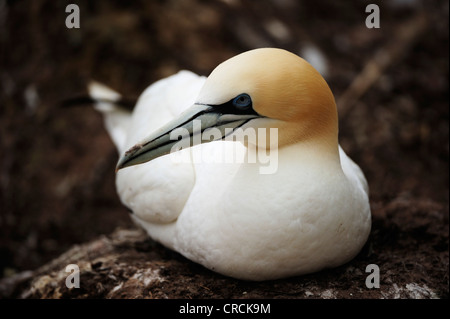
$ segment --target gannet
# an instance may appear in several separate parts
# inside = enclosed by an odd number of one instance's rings
[[[152,239],[215,272],[238,279],[257,281],[276,279],[306,274],[341,265],[353,259],[365,244],[371,229],[371,215],[368,197],[368,184],[361,169],[345,153],[338,143],[338,117],[334,97],[324,78],[305,60],[283,49],[261,48],[242,53],[218,65],[207,78],[185,70],[152,84],[142,93],[132,113],[124,111],[113,103],[121,98],[119,94],[97,83],[89,85],[90,96],[98,100],[96,108],[104,114],[107,129],[120,154],[116,178],[116,188],[122,202],[133,212],[132,219],[145,230]],[[169,135],[177,128],[183,128],[188,142],[215,127],[221,135],[201,140],[196,146],[189,145],[175,152],[173,148],[182,138]],[[276,155],[277,164],[273,172],[263,173],[260,168],[267,167],[267,163],[247,159],[261,150]],[[253,129],[258,137],[266,134],[266,139],[244,139],[232,135],[239,130]],[[233,152],[235,161],[207,161],[224,152]],[[270,128],[277,130],[277,140],[269,139]],[[201,124],[196,131],[193,124],[195,119]],[[184,159],[173,158],[177,153],[184,155]]]

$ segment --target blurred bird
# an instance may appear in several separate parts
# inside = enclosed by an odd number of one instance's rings
[[[106,127],[121,156],[117,168],[116,185],[121,201],[133,211],[132,217],[153,239],[212,270],[227,276],[247,280],[268,280],[310,273],[344,264],[356,256],[367,240],[372,225],[366,180],[360,168],[347,156],[338,143],[338,124],[337,109],[332,92],[323,78],[309,63],[296,55],[282,49],[264,48],[242,53],[222,63],[206,78],[185,70],[152,84],[141,95],[132,113],[120,108],[121,95],[96,82],[89,84],[89,93],[104,116]],[[268,164],[248,159],[258,157],[262,150],[266,154],[275,154],[276,168],[269,174],[260,170]],[[234,162],[211,160],[231,152]],[[236,133],[253,131],[257,135],[243,137]],[[175,147],[183,138],[187,139],[186,147]],[[275,141],[270,129],[278,134]],[[217,133],[205,138],[215,128]],[[176,130],[183,133],[180,141]],[[178,160],[172,156],[177,153],[181,156]]]

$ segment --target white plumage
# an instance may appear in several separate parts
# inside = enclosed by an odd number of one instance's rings
[[[275,174],[260,174],[260,163],[249,163],[244,160],[255,148],[248,148],[240,142],[217,141],[199,145],[179,151],[179,155],[192,160],[179,162],[170,157],[176,154],[160,156],[142,164],[124,168],[118,171],[116,183],[118,193],[123,203],[133,211],[132,219],[143,227],[153,239],[214,271],[237,278],[249,280],[268,280],[309,273],[340,265],[352,259],[361,249],[368,237],[371,223],[367,183],[361,170],[337,144],[337,132],[326,127],[327,121],[318,121],[323,127],[292,139],[295,129],[303,125],[284,126],[282,120],[269,116],[262,118],[253,118],[241,127],[278,127],[280,138],[277,167]],[[312,82],[320,80],[307,63],[292,54],[276,49],[259,49],[240,55],[220,65],[207,80],[188,71],[184,71],[155,83],[143,92],[132,114],[128,114],[113,105],[103,102],[96,107],[104,114],[106,127],[121,155],[141,141],[150,141],[147,137],[168,123],[179,117],[194,104],[209,105],[223,104],[239,93],[250,93],[255,112],[272,114],[277,102],[266,105],[270,94],[284,96],[290,108],[302,108],[304,103],[295,104],[291,93],[307,91],[307,84],[300,83],[292,88],[258,91],[262,85],[253,85],[253,81],[273,81],[263,78],[272,66],[277,83],[284,81],[282,61],[299,61],[299,72],[306,72],[301,78],[310,76]],[[120,95],[96,83],[89,86],[91,97],[117,99]],[[224,152],[234,152],[238,161],[234,163],[208,163],[204,161]],[[318,89],[328,90],[321,81],[313,93],[319,101],[325,101]],[[298,121],[309,121],[303,110],[302,116],[292,115]],[[307,112],[318,112],[311,105]],[[328,112],[334,117],[333,104]],[[278,112],[291,112],[280,107]],[[234,83],[227,82],[229,77],[235,79]],[[248,67],[254,72],[245,72]],[[261,63],[258,70],[258,58]]]

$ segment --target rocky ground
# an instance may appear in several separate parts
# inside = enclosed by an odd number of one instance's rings
[[[448,218],[449,214],[448,175],[448,1],[380,1],[381,29],[368,29],[365,25],[365,2],[308,1],[139,1],[131,3],[116,1],[74,1],[81,9],[81,29],[66,29],[65,22],[67,1],[0,1],[0,98],[0,297],[5,298],[381,298],[448,298]],[[344,266],[305,276],[261,283],[239,281],[215,274],[150,240],[132,224],[127,211],[119,202],[114,187],[114,170],[117,154],[104,129],[101,116],[89,107],[61,108],[60,101],[86,91],[86,84],[91,78],[104,83],[128,96],[135,97],[153,81],[185,68],[206,75],[220,62],[242,51],[263,46],[283,47],[306,57],[321,57],[325,62],[318,64],[336,96],[340,113],[340,140],[343,147],[365,172],[370,186],[373,226],[369,241],[357,258]],[[67,289],[65,266],[72,263],[80,267],[80,289]],[[365,284],[368,264],[377,264],[380,270],[380,288],[368,289]]]

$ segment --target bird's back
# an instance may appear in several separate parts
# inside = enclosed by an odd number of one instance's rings
[[[102,102],[97,104],[96,108],[103,113],[105,120],[105,125],[119,152],[121,154],[148,135],[179,115],[193,104],[195,99],[204,83],[205,78],[188,71],[181,71],[174,75],[156,82],[148,87],[141,95],[132,113],[124,111],[112,103]],[[195,179],[193,165],[189,163],[175,163],[166,156],[153,161],[119,171],[116,177],[116,185],[118,193],[123,204],[130,208],[138,219],[151,223],[169,223],[175,220],[181,212],[194,184]],[[114,101],[120,98],[119,94],[99,84],[91,84],[89,90],[91,97]],[[188,149],[181,152],[189,152],[192,150]]]

